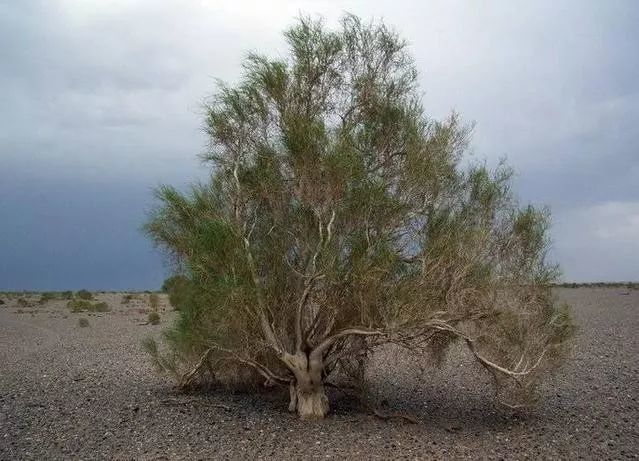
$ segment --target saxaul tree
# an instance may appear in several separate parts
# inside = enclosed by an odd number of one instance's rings
[[[572,330],[569,309],[555,304],[548,285],[557,277],[557,267],[547,262],[549,216],[547,211],[519,205],[511,190],[511,172],[503,163],[494,168],[463,161],[471,130],[454,114],[440,122],[425,115],[417,83],[418,74],[405,42],[390,27],[346,15],[337,30],[329,30],[321,21],[303,18],[285,33],[291,55],[281,60],[250,53],[244,62],[242,80],[233,87],[220,83],[215,95],[205,104],[205,130],[210,141],[202,160],[211,167],[210,181],[184,193],[165,185],[156,190],[159,203],[145,227],[149,236],[172,256],[180,276],[179,319],[166,334],[168,349],[149,341],[146,346],[160,369],[174,373],[181,385],[222,377],[231,370],[250,370],[267,384],[289,387],[290,409],[303,418],[322,418],[330,408],[325,388],[334,376],[358,376],[376,347],[391,343],[435,364],[451,344],[460,343],[493,376],[497,389],[514,388],[520,398],[528,397],[539,380],[560,363],[562,347]]]

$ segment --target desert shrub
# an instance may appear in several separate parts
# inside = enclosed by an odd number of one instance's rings
[[[156,293],[152,293],[150,294],[149,295],[149,303],[150,307],[153,311],[157,311],[159,306],[159,297]]]
[[[67,307],[73,312],[79,312],[90,311],[92,307],[92,303],[90,301],[76,298],[71,300],[67,303]]]
[[[53,300],[57,298],[56,293],[50,292],[45,292],[43,293],[42,293],[40,298],[39,301],[40,304],[44,304],[51,300]]]
[[[16,304],[21,307],[28,307],[30,306],[30,302],[25,298],[24,297],[20,297],[16,300]]]
[[[80,318],[78,321],[78,326],[81,327],[89,327],[90,325],[89,320],[85,318]]]
[[[5,302],[1,297],[0,299],[0,305],[4,305],[5,303]]]
[[[155,325],[159,324],[160,322],[160,316],[157,311],[153,311],[149,313],[147,319],[150,324]]]
[[[85,300],[92,300],[93,298],[93,294],[87,290],[82,289],[77,292],[76,292],[75,296],[80,299]]]
[[[73,297],[73,292],[71,291],[62,291],[60,295],[61,299],[69,300],[70,299]]]
[[[520,204],[512,191],[512,170],[502,163],[494,168],[465,160],[471,129],[455,114],[442,121],[428,118],[422,105],[416,68],[403,40],[384,24],[364,24],[354,16],[345,16],[338,31],[327,30],[321,21],[303,20],[286,32],[291,56],[277,60],[251,53],[245,61],[243,79],[235,86],[222,85],[207,106],[205,124],[210,149],[202,156],[211,168],[210,181],[184,193],[165,185],[155,192],[160,203],[145,226],[149,236],[175,260],[183,274],[178,289],[166,287],[180,316],[165,336],[168,352],[149,341],[144,344],[158,367],[178,377],[181,386],[227,370],[230,362],[259,374],[268,382],[290,388],[290,409],[303,417],[323,417],[329,408],[325,382],[341,372],[358,380],[374,350],[383,345],[403,346],[420,358],[430,354],[440,358],[457,342],[493,377],[498,400],[509,405],[530,403],[538,383],[561,363],[565,342],[573,332],[570,310],[554,302],[550,285],[558,280],[558,267],[548,260],[550,212]]]
[[[121,303],[124,304],[129,304],[132,300],[136,299],[136,295],[135,295],[131,293],[126,293],[128,294],[124,294],[122,297]]]
[[[94,304],[93,305],[93,311],[96,312],[107,312],[111,310],[106,302],[99,302]]]
[[[81,312],[106,312],[110,310],[108,304],[105,302],[92,303],[91,301],[84,299],[78,299],[76,298],[71,300],[67,303],[67,307],[74,313]]]

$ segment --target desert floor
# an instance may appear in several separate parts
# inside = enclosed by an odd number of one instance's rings
[[[377,418],[337,391],[331,394],[332,414],[322,422],[303,422],[286,412],[286,393],[272,392],[254,396],[217,390],[193,395],[176,394],[168,380],[155,374],[139,342],[149,334],[158,337],[174,315],[164,297],[161,301],[161,325],[147,325],[148,295],[143,294],[123,305],[122,294],[98,294],[97,299],[109,303],[111,312],[90,315],[70,312],[65,301],[58,300],[39,305],[35,294],[19,307],[14,296],[0,306],[0,459],[136,458],[141,459],[209,458],[253,459],[346,458],[357,459],[528,459],[619,459],[639,457],[639,291],[616,288],[557,289],[557,296],[573,305],[579,329],[568,365],[544,385],[541,405],[523,415],[497,406],[493,400],[488,378],[461,350],[455,351],[442,369],[422,368],[420,362],[384,351],[376,360],[370,374],[372,393],[385,411],[409,412],[420,420],[419,424]],[[80,318],[88,318],[90,326],[82,328],[78,323]]]

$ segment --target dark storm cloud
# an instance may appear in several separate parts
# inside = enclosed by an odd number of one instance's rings
[[[181,184],[205,175],[195,157],[205,143],[200,130],[200,101],[214,89],[213,77],[234,81],[246,51],[256,49],[272,55],[286,52],[280,33],[299,12],[321,13],[331,25],[346,10],[367,17],[383,17],[409,39],[422,77],[425,106],[435,117],[443,117],[453,108],[477,124],[473,149],[477,158],[487,158],[490,164],[505,155],[518,173],[517,181],[523,202],[546,203],[554,209],[554,256],[563,264],[567,279],[639,279],[639,132],[639,60],[637,56],[639,5],[634,2],[472,2],[438,1],[256,2],[52,1],[0,2],[0,289],[107,288],[156,288],[164,274],[160,259],[137,229],[151,203],[151,187],[161,182]]]

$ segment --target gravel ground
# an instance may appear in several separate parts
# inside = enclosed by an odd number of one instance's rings
[[[398,420],[384,421],[359,410],[353,401],[336,393],[331,395],[332,413],[324,422],[302,422],[286,412],[286,396],[278,392],[255,396],[217,392],[190,396],[173,393],[170,382],[154,374],[139,344],[143,336],[158,335],[172,317],[163,298],[161,325],[146,325],[146,297],[122,306],[120,294],[98,295],[111,306],[112,312],[92,315],[70,313],[62,300],[44,304],[18,307],[14,298],[0,306],[0,459],[136,458],[141,459],[209,458],[252,459],[344,458],[361,459],[444,459],[457,458],[488,459],[619,459],[639,457],[639,374],[639,290],[581,288],[556,290],[559,297],[573,304],[580,329],[569,364],[544,387],[542,404],[524,416],[495,406],[486,378],[460,351],[439,370],[429,369],[420,374],[419,364],[405,357],[382,354],[376,360],[371,377],[373,392],[387,411],[406,411],[420,418],[421,424],[409,424]],[[77,323],[84,316],[91,325],[82,329]]]

